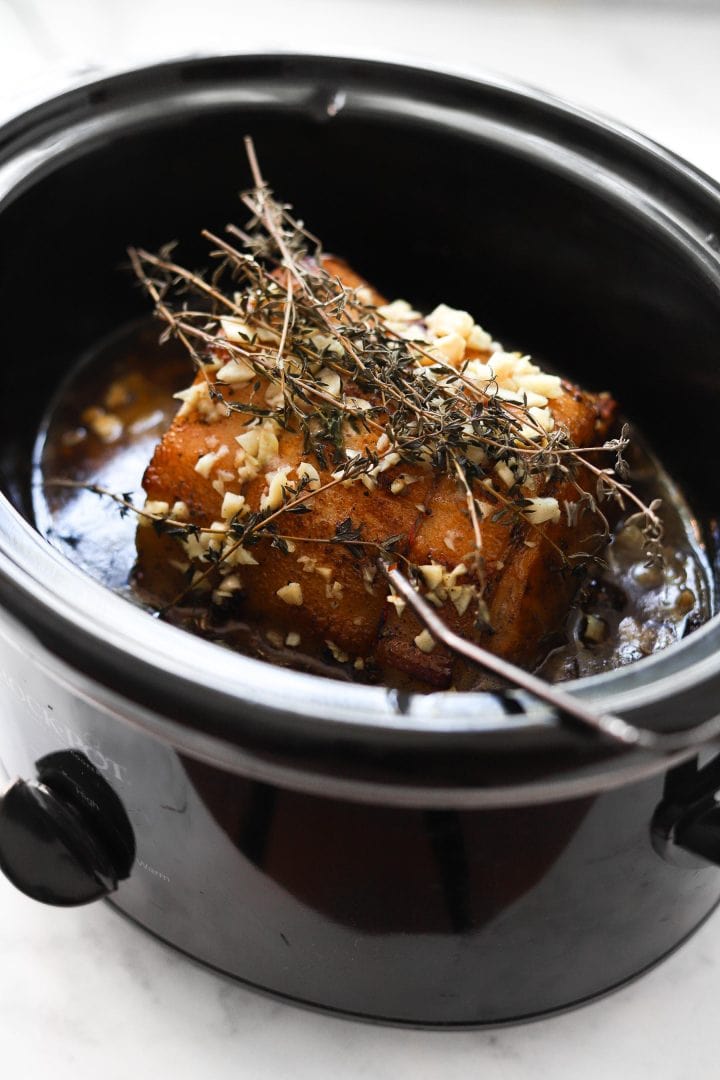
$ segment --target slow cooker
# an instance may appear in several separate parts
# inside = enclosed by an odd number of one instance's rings
[[[0,867],[21,890],[48,905],[82,904],[103,897],[139,925],[198,960],[255,987],[305,1004],[369,1019],[446,1027],[515,1021],[575,1005],[620,985],[669,953],[707,917],[720,898],[720,758],[715,758],[720,696],[720,622],[716,616],[664,653],[567,686],[576,699],[646,732],[677,735],[630,745],[571,723],[525,692],[409,694],[287,671],[222,649],[152,618],[88,578],[32,527],[32,445],[43,411],[65,373],[93,343],[146,310],[120,268],[129,242],[152,247],[238,217],[237,191],[249,184],[242,136],[252,134],[266,174],[327,243],[386,291],[429,306],[443,298],[477,313],[507,342],[523,342],[582,384],[612,388],[660,454],[695,509],[713,561],[714,512],[720,503],[712,438],[720,405],[720,188],[692,167],[631,131],[510,83],[356,59],[263,54],[174,61],[85,84],[17,116],[0,128],[0,288],[4,361],[0,369],[0,709]]]

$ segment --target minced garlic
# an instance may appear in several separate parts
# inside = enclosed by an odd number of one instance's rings
[[[463,360],[466,346],[465,339],[459,334],[455,332],[451,332],[435,339],[428,350],[431,354],[448,363],[454,365],[458,364]]]
[[[240,577],[236,574],[230,574],[225,577],[217,588],[213,591],[213,600],[218,601],[230,598],[236,593],[242,589],[242,583]]]
[[[241,359],[234,358],[220,368],[216,374],[217,381],[229,385],[242,385],[251,381],[255,376],[255,372],[251,366]]]
[[[301,606],[303,603],[303,594],[301,586],[299,582],[291,582],[276,591],[276,595],[285,603],[291,606]]]
[[[452,585],[447,589],[449,599],[453,604],[459,616],[464,615],[472,600],[476,595],[476,591],[473,585]]]
[[[391,604],[395,608],[398,618],[402,616],[406,607],[406,601],[401,597],[393,593],[386,596],[387,603]]]
[[[189,521],[189,508],[186,502],[182,501],[176,501],[173,505],[170,512],[170,517],[179,521]]]
[[[495,471],[498,476],[509,489],[516,483],[516,476],[505,462],[498,462],[495,467]]]
[[[220,460],[229,454],[227,445],[222,445],[217,450],[211,451],[201,456],[197,461],[194,467],[195,471],[205,478],[209,478],[211,472]]]
[[[412,309],[411,305],[405,300],[399,299],[388,304],[378,306],[376,310],[378,315],[385,321],[404,323],[410,323],[421,319],[422,317],[420,313]]]
[[[418,568],[423,577],[425,583],[430,590],[435,590],[442,582],[445,570],[442,564],[432,563],[433,564],[421,565]]]
[[[530,505],[525,507],[523,513],[535,526],[546,522],[555,522],[559,521],[561,514],[559,504],[557,499],[553,497],[537,497],[529,500]]]
[[[560,377],[539,371],[535,373],[524,373],[516,374],[515,379],[519,389],[529,391],[549,399],[553,399],[561,396],[563,392]]]
[[[225,520],[230,520],[240,514],[246,513],[249,508],[247,508],[245,496],[229,492],[224,495],[221,511],[221,517]]]
[[[418,649],[424,653],[428,654],[432,652],[436,646],[435,640],[427,629],[425,629],[414,638],[414,643]]]
[[[265,393],[265,400],[267,405],[272,409],[277,410],[281,409],[284,403],[284,396],[281,384],[270,382]]]
[[[243,566],[259,565],[258,562],[250,552],[242,546],[236,547],[233,543],[228,551],[222,555],[226,563],[231,566]]]
[[[295,469],[297,477],[301,480],[307,477],[307,485],[308,490],[316,490],[320,485],[320,476],[316,467],[311,463],[303,460]]]
[[[253,341],[255,336],[254,332],[242,319],[228,316],[220,319],[220,323],[224,334],[227,340],[235,344],[247,344]]]
[[[148,500],[145,501],[143,509],[146,513],[138,515],[138,525],[143,526],[149,526],[153,524],[153,520],[170,515],[170,507],[167,502],[159,500]]]
[[[236,459],[236,466],[245,466],[255,470],[255,473],[272,462],[277,456],[279,452],[279,446],[278,435],[281,429],[273,418],[265,418],[261,424],[250,427],[240,435],[235,437],[242,453],[241,457]]]
[[[319,332],[315,332],[310,339],[316,350],[322,353],[329,354],[333,354],[339,359],[344,358],[344,350],[340,342],[333,336]]]
[[[83,421],[100,440],[105,443],[111,443],[117,441],[123,433],[124,426],[122,420],[114,414],[105,412],[103,408],[95,407],[86,408],[82,415]]]
[[[264,510],[268,509],[273,511],[282,507],[284,500],[284,492],[288,482],[288,474],[291,470],[291,466],[284,465],[272,472],[267,474],[266,477],[268,487],[267,492],[262,495],[260,501],[260,509]]]
[[[437,336],[447,335],[452,333],[456,334],[466,341],[474,329],[474,320],[468,312],[452,308],[444,304],[440,304],[427,316],[425,322],[430,331]]]
[[[467,346],[471,349],[478,351],[489,351],[492,347],[492,340],[491,335],[484,330],[480,325],[474,324],[470,333],[467,339]]]
[[[130,403],[132,399],[132,395],[126,383],[121,380],[115,380],[110,385],[105,395],[104,402],[106,408],[111,411],[116,408],[121,407]]]
[[[207,380],[203,379],[194,383],[189,387],[173,394],[173,398],[182,402],[177,414],[177,418],[184,418],[194,412],[198,413],[201,419],[210,421],[227,415],[227,409],[219,403],[217,403],[211,399]]]
[[[372,306],[374,297],[373,290],[368,286],[360,286],[355,289],[355,295],[359,304],[366,306]]]
[[[350,659],[349,654],[343,650],[331,640],[326,640],[326,644],[336,662],[341,663],[347,663]]]
[[[316,375],[316,379],[323,387],[327,393],[334,397],[339,398],[342,392],[342,384],[340,376],[337,372],[324,366]]]

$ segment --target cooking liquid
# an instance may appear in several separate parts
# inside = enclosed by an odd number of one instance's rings
[[[158,324],[145,322],[117,333],[86,356],[66,379],[50,405],[37,440],[34,457],[34,511],[38,530],[75,565],[130,601],[147,608],[133,584],[136,520],[134,513],[121,514],[118,504],[83,487],[54,486],[54,480],[90,483],[143,506],[142,476],[157,444],[179,407],[171,395],[191,381],[192,374],[185,350],[173,340],[158,348]],[[640,533],[620,523],[603,557],[608,566],[589,571],[563,626],[547,645],[548,652],[538,671],[551,682],[600,673],[629,663],[667,647],[707,620],[714,611],[713,579],[697,523],[680,491],[637,433],[631,431],[631,486],[646,502],[659,497],[665,530],[665,568],[645,567]],[[349,665],[326,663],[275,643],[259,628],[210,610],[190,606],[175,608],[163,615],[168,621],[227,647],[285,666],[347,680],[371,681],[373,672],[357,672]]]

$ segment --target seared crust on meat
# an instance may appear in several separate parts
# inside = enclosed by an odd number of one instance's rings
[[[361,478],[336,484],[312,496],[312,513],[280,512],[275,523],[292,550],[283,552],[267,535],[249,550],[253,561],[232,567],[241,580],[240,603],[244,618],[281,636],[300,635],[300,652],[311,655],[331,654],[392,684],[421,689],[476,686],[479,674],[439,645],[426,652],[415,642],[422,629],[411,612],[388,603],[386,582],[376,573],[374,544],[384,545],[391,536],[402,535],[399,553],[419,567],[439,565],[449,575],[435,599],[450,627],[514,662],[530,667],[540,660],[550,635],[560,629],[579,579],[566,570],[564,557],[598,549],[597,522],[589,513],[570,528],[564,516],[536,525],[521,514],[493,520],[502,503],[502,483],[493,491],[477,483],[475,492],[485,510],[479,524],[487,621],[478,626],[478,603],[464,602],[476,545],[464,487],[450,475],[421,461],[401,461],[377,475],[367,487]],[[256,512],[269,489],[269,477],[284,469],[291,478],[302,461],[312,461],[321,486],[333,483],[332,465],[310,457],[297,430],[277,429],[277,449],[255,475],[237,476],[238,438],[259,424],[250,413],[228,412],[211,401],[205,410],[184,406],[157,447],[143,479],[148,501],[164,505],[186,504],[188,520],[204,529],[221,522],[225,493],[243,495],[250,510]],[[137,581],[144,594],[160,605],[169,603],[187,588],[186,556],[204,581],[206,603],[221,580],[218,570],[181,547],[177,538],[139,527]],[[592,447],[604,441],[613,418],[615,403],[606,395],[591,395],[566,382],[548,404],[556,425],[563,425],[575,446]],[[221,386],[228,404],[262,404],[271,383],[259,376],[242,383]],[[379,429],[345,433],[348,451],[378,451]],[[326,543],[348,518],[361,529],[362,549]],[[537,486],[534,494],[562,502],[578,498],[571,481]],[[350,288],[370,287],[340,260],[324,259],[324,267]],[[490,350],[467,348],[464,360],[488,361]],[[198,372],[195,386],[217,378],[217,368]],[[198,471],[198,461],[210,453],[214,460],[208,471]],[[384,303],[374,289],[365,296],[368,303]],[[301,602],[296,591],[282,592],[289,585],[300,585]],[[582,471],[575,478],[583,486]]]

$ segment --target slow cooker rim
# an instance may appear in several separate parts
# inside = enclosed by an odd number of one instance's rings
[[[43,118],[49,106],[60,117],[59,106],[68,108],[76,98],[111,84],[119,84],[142,75],[169,73],[174,69],[214,64],[279,62],[316,64],[345,63],[424,77],[497,91],[525,102],[529,101],[565,119],[581,123],[614,138],[620,135],[627,145],[651,155],[697,187],[698,182],[713,199],[720,197],[720,182],[676,152],[671,150],[636,128],[598,110],[488,68],[481,71],[459,64],[437,64],[432,56],[421,57],[379,49],[360,54],[353,52],[301,52],[278,49],[269,51],[220,53],[200,50],[166,56],[154,61],[89,67],[35,81],[33,89],[9,103],[9,112],[4,116],[0,115],[0,149],[8,134],[13,135],[17,128]]]
[[[350,725],[364,731],[387,728],[425,732],[510,731],[510,724],[501,709],[490,724],[474,711],[487,712],[488,694],[454,695],[454,705],[462,698],[459,714],[448,718],[449,695],[412,695],[398,708],[397,698],[380,688],[346,684],[283,670],[237,654],[233,656],[172,627],[156,623],[82,574],[52,549],[2,496],[0,502],[5,514],[0,516],[0,549],[12,565],[0,566],[12,593],[23,592],[45,606],[48,614],[61,615],[69,624],[79,626],[88,612],[77,607],[77,595],[96,591],[97,610],[103,611],[103,599],[108,607],[104,638],[117,634],[119,624],[127,624],[121,651],[128,657],[148,662],[154,651],[163,662],[154,664],[158,675],[168,675],[167,658],[178,651],[183,655],[182,675],[207,692],[218,692],[207,685],[213,655],[232,661],[234,679],[222,692],[230,700],[248,702],[248,688],[263,690],[260,706],[288,710],[288,695],[293,699],[290,715],[308,720],[318,720],[316,697],[302,691],[320,688],[323,712],[320,720],[330,730],[335,724]],[[608,136],[661,165],[720,204],[720,186],[674,154],[624,126],[508,80],[437,68],[426,70],[392,61],[391,67],[402,76],[431,76],[441,81],[469,83],[475,88],[510,93],[537,112],[547,110]],[[85,82],[15,118],[0,133],[0,144],[9,127],[17,131],[43,117],[43,108],[53,107],[56,119],[61,118],[63,100],[70,108],[80,94],[110,83],[132,82],[133,76],[162,77],[178,65],[239,62],[286,61],[309,66],[346,60],[387,72],[387,61],[354,57],[325,57],[314,54],[272,53],[174,59]],[[626,669],[573,682],[571,692],[611,701],[614,708],[631,710],[640,696],[647,705],[649,689],[641,675],[662,667],[668,656],[679,657],[718,629],[717,616],[670,650],[632,665],[642,673],[630,681],[630,690],[618,691],[612,686]],[[524,716],[512,717],[512,729],[516,731],[525,726],[542,730],[557,723],[548,711],[529,701]],[[65,591],[53,591],[53,604],[48,603],[48,583],[41,580],[43,567],[50,572],[50,554],[62,563],[62,570],[76,576]],[[12,520],[13,543],[17,554],[18,529],[32,543],[33,558],[24,565],[13,556],[6,527],[8,511]],[[267,699],[277,682],[288,682],[288,693],[277,699]],[[257,687],[269,670],[283,677],[270,680],[272,686]],[[358,702],[349,709],[338,709],[339,699],[349,697]],[[695,665],[691,662],[684,681],[689,686]],[[650,684],[658,688],[665,681],[661,675]],[[146,631],[151,631],[149,648],[145,649]],[[188,654],[197,649],[196,664]],[[153,636],[159,636],[157,647],[153,650]],[[707,656],[700,661],[708,669]],[[137,656],[140,642],[144,652]]]

